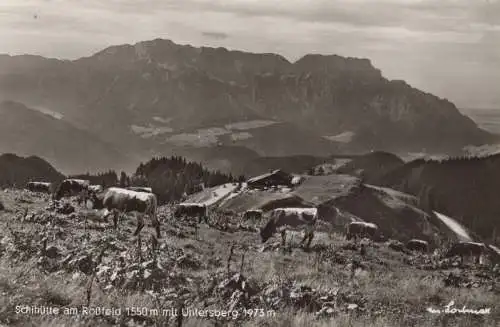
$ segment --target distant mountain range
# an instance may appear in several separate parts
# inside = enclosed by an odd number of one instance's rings
[[[2,141],[2,150],[20,153],[35,153],[54,162],[57,167],[67,172],[98,168],[126,169],[157,155],[181,154],[204,163],[209,167],[225,170],[240,169],[242,162],[260,157],[280,157],[302,155],[325,157],[335,153],[361,153],[371,150],[458,153],[465,145],[481,145],[497,141],[498,137],[478,128],[471,119],[461,114],[451,102],[418,90],[401,81],[389,81],[366,59],[346,58],[334,55],[307,55],[293,63],[276,54],[258,54],[215,48],[180,45],[168,40],[157,39],[129,45],[112,46],[89,57],[72,61],[51,59],[35,56],[0,56],[0,100],[20,102],[33,109],[31,113],[21,109],[23,117],[30,116],[39,130],[24,134],[18,130],[9,130],[11,136]],[[9,102],[1,107],[26,107]],[[33,111],[43,112],[44,120],[38,115]],[[2,109],[3,115],[13,111]]]

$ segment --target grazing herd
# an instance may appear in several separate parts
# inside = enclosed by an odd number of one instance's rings
[[[148,216],[156,232],[157,238],[161,237],[159,220],[156,213],[158,205],[156,196],[150,187],[129,187],[125,188],[115,187],[104,188],[100,185],[91,185],[88,180],[76,179],[65,179],[54,189],[53,184],[44,182],[28,182],[25,188],[32,192],[36,192],[52,194],[52,199],[56,201],[69,196],[77,196],[84,201],[90,200],[93,209],[104,209],[108,212],[103,216],[106,221],[109,215],[113,215],[113,223],[116,229],[118,225],[119,217],[125,213],[137,212],[137,227],[133,235],[138,235],[144,226],[144,216]],[[286,230],[305,231],[301,244],[310,247],[319,218],[317,208],[276,208],[265,214],[261,209],[250,209],[243,213],[242,217],[243,221],[259,221],[265,216],[267,220],[259,232],[261,240],[264,243],[276,233],[280,233],[282,238],[282,245],[286,244]],[[485,243],[465,242],[459,242],[452,245],[444,254],[445,258],[460,256],[462,264],[465,257],[474,257],[476,264],[480,262],[480,257],[489,251]],[[356,241],[363,238],[374,240],[381,238],[377,224],[360,221],[353,221],[345,225],[346,239]],[[184,202],[177,205],[173,214],[174,218],[198,218],[198,223],[204,221],[208,224],[208,209],[205,204]],[[417,239],[411,239],[406,244],[406,248],[410,251],[429,253],[430,247],[428,241]]]

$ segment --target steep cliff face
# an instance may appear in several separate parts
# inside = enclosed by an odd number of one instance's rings
[[[361,152],[373,149],[392,151],[430,151],[453,152],[468,144],[477,145],[490,142],[494,137],[480,129],[467,117],[461,115],[452,103],[413,88],[402,81],[389,81],[366,59],[346,58],[334,55],[307,55],[293,63],[276,54],[254,54],[220,48],[196,47],[176,44],[172,41],[156,39],[131,45],[112,46],[89,57],[73,61],[61,61],[33,56],[0,56],[0,98],[21,101],[33,107],[47,108],[64,116],[64,120],[91,132],[125,151],[148,154],[152,151],[169,151],[175,146],[169,141],[181,133],[188,133],[203,128],[219,128],[229,123],[257,120],[272,120],[298,127],[291,146],[289,136],[269,131],[281,125],[253,128],[245,140],[215,136],[220,144],[244,146],[251,143],[253,150],[266,149],[266,138],[260,135],[274,135],[274,144],[284,144],[279,148],[297,150],[277,155],[301,154],[305,148],[318,148],[318,152]],[[335,135],[350,132],[351,140],[334,143]],[[153,137],[143,137],[134,131],[148,129]],[[330,145],[324,145],[325,137],[330,137]],[[311,145],[312,135],[318,139]]]

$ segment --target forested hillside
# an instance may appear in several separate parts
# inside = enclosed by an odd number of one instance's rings
[[[418,196],[422,206],[429,210],[435,210],[454,217],[484,238],[491,240],[498,238],[500,231],[500,203],[497,191],[500,184],[500,154],[487,157],[458,157],[440,161],[419,159],[396,168],[373,182],[376,184],[389,187]]]
[[[61,180],[65,177],[46,161],[36,156],[25,157],[21,157],[14,154],[7,153],[7,154],[0,155],[0,187],[24,187],[28,181],[41,181],[56,182]]]
[[[150,186],[158,197],[159,203],[174,201],[181,199],[183,194],[190,194],[200,190],[204,187],[210,187],[221,184],[236,181],[236,178],[231,175],[224,174],[218,171],[212,172],[206,169],[200,164],[192,162],[188,162],[184,157],[166,157],[154,158],[145,163],[141,163],[134,174],[130,179],[132,184],[136,186]],[[238,179],[243,180],[244,176]]]

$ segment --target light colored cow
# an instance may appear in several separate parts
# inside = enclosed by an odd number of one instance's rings
[[[97,194],[93,193],[91,199],[94,209],[106,209],[114,214],[113,219],[115,229],[117,226],[119,213],[130,212],[138,212],[137,219],[137,227],[134,233],[134,236],[138,235],[144,226],[144,220],[143,215],[148,215],[152,222],[152,223],[156,230],[157,237],[160,238],[160,224],[156,216],[157,204],[157,198],[153,193],[138,192],[116,187],[111,187]]]

